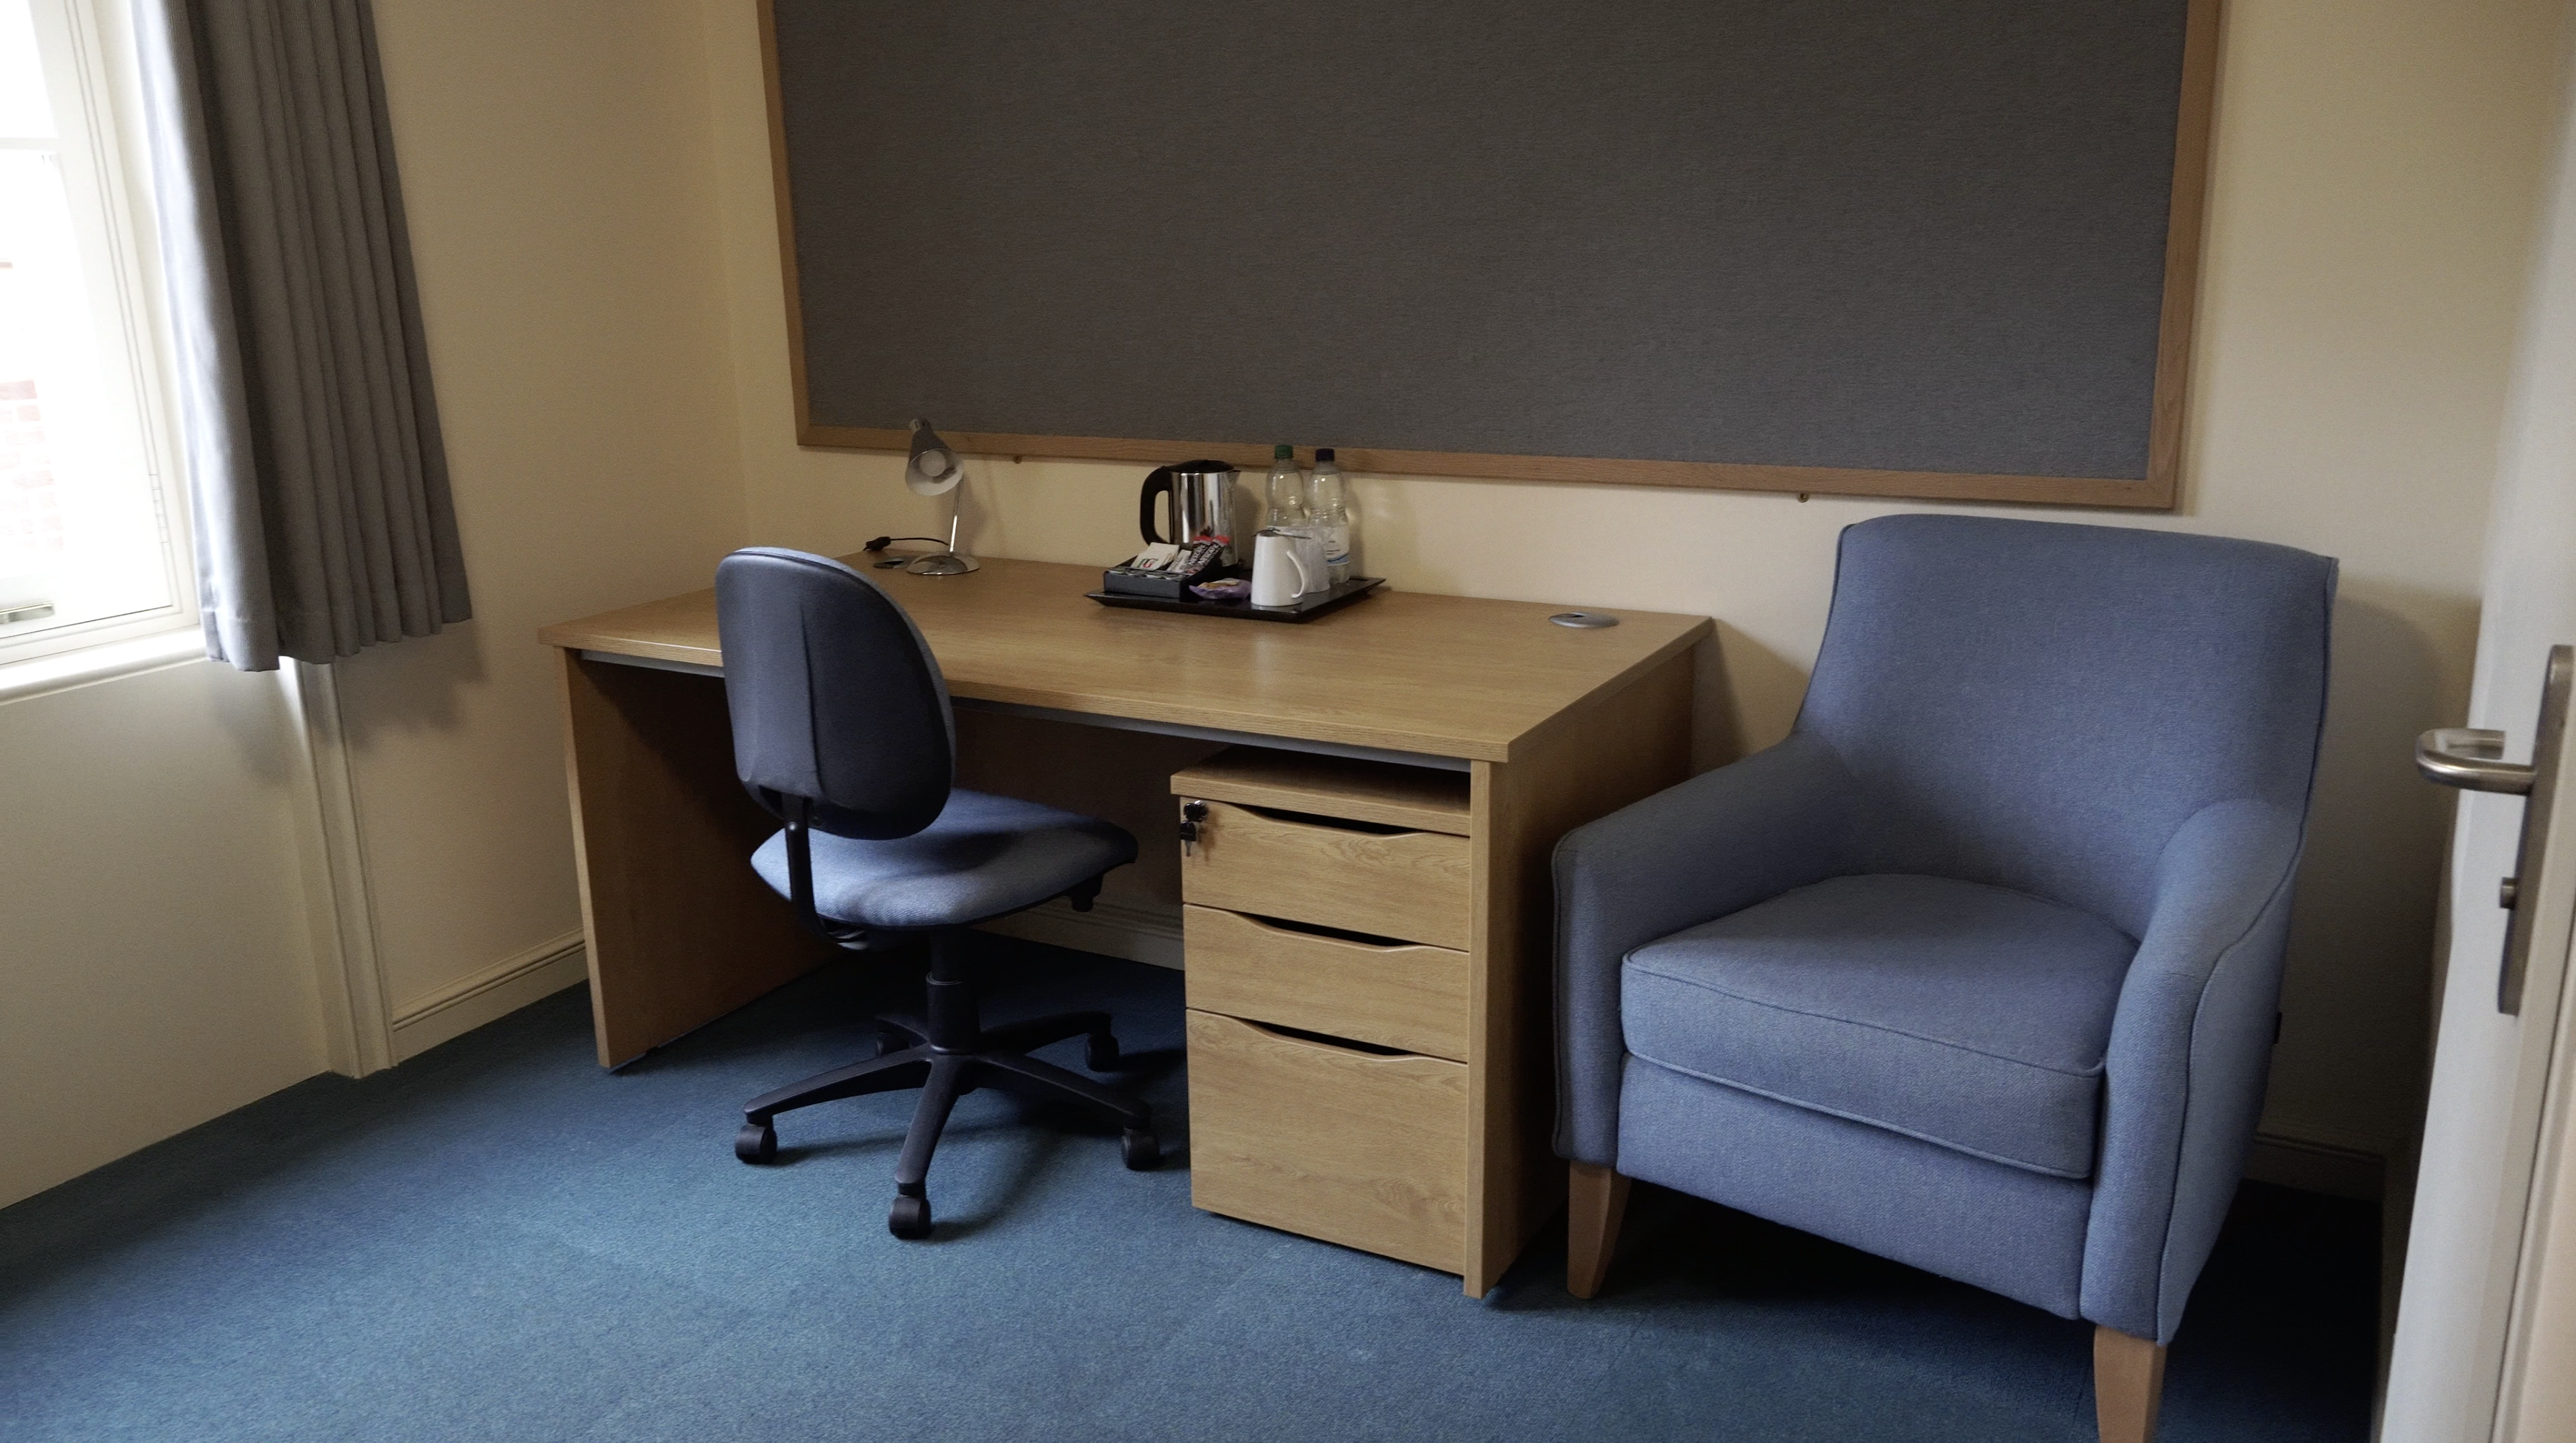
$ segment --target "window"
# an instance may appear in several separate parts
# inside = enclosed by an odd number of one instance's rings
[[[123,637],[189,622],[174,503],[156,419],[158,347],[151,342],[129,170],[118,124],[117,86],[102,43],[108,8],[80,0],[0,0],[0,662]]]

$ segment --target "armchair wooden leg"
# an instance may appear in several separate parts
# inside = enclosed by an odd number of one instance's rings
[[[2167,1349],[2162,1345],[2106,1326],[2097,1328],[2094,1349],[2094,1374],[2100,1443],[2152,1443],[2156,1428]]]
[[[1630,1180],[1608,1167],[1577,1162],[1570,1165],[1567,1289],[1576,1298],[1595,1298],[1602,1285],[1613,1255],[1630,1188]]]

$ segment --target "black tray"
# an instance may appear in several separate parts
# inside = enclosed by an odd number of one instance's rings
[[[1277,607],[1255,606],[1244,600],[1209,600],[1191,596],[1169,599],[1118,594],[1095,590],[1084,594],[1104,606],[1271,622],[1302,623],[1348,606],[1385,583],[1383,578],[1354,577],[1323,592],[1303,596],[1293,605]]]

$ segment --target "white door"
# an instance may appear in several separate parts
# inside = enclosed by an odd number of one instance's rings
[[[2576,1439],[2576,1098],[2576,1065],[2571,1065],[2568,1011],[2562,1011],[2548,1109],[2552,1115],[2544,1137],[2520,1287],[2517,1293],[2506,1381],[2499,1421],[2504,1436],[2524,1443]]]
[[[2576,1259],[2550,1238],[2576,1236],[2576,1189],[2557,1186],[2568,1120],[2566,1031],[2569,922],[2576,917],[2576,764],[2553,799],[2474,791],[2464,793],[2450,863],[2450,929],[2421,1165],[2381,1434],[2384,1443],[2532,1443],[2576,1437],[2545,1419],[2576,1360],[2566,1354],[2570,1281]],[[2481,637],[2468,724],[2505,733],[2500,758],[2531,762],[2552,647],[2576,642],[2576,148],[2563,113],[2557,169],[2517,361],[2515,404],[2503,451],[2485,570]],[[2509,922],[2528,937],[2518,999],[2504,996]],[[2527,808],[2537,812],[2539,856],[2517,876]],[[2499,885],[2516,877],[2512,911],[2499,905]],[[2576,727],[2549,749],[2564,753]]]

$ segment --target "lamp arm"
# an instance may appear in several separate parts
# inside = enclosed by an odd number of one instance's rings
[[[980,569],[980,564],[960,550],[963,505],[966,483],[961,462],[956,482],[949,489],[953,500],[946,551],[917,558],[904,568],[910,575],[947,576],[971,573]]]

